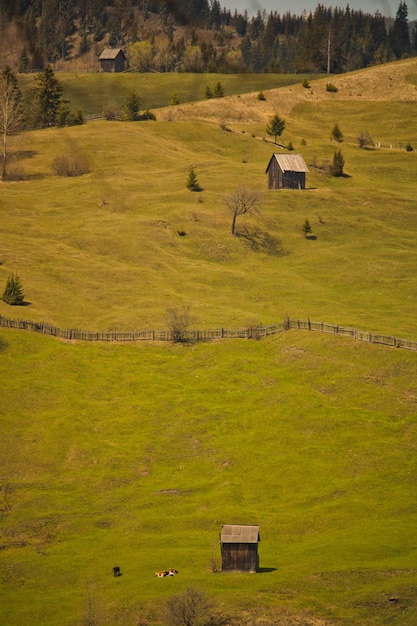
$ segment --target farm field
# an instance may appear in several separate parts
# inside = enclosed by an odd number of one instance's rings
[[[62,341],[34,334],[0,328],[0,622],[10,626],[161,625],[163,602],[189,585],[207,592],[231,624],[275,624],[300,626],[414,626],[417,611],[416,525],[417,353],[356,342],[352,339],[292,330],[259,341],[234,340],[182,344],[142,343],[128,345]],[[0,301],[0,315],[95,331],[165,329],[168,307],[190,306],[193,328],[239,327],[279,322],[286,317],[322,321],[417,340],[417,60],[406,61],[329,79],[338,87],[337,93],[325,91],[329,77],[312,80],[309,90],[296,83],[276,88],[258,87],[217,101],[192,102],[167,108],[161,94],[169,91],[165,83],[155,97],[157,120],[138,123],[93,121],[79,127],[26,132],[20,137],[18,164],[26,180],[1,184],[0,284],[17,271],[25,291],[25,307],[11,307]],[[260,571],[257,575],[218,574],[221,523],[260,524]],[[309,166],[306,191],[267,191],[265,169],[273,152],[287,151],[264,132],[269,119],[277,112],[287,123],[281,141],[284,146],[291,142]],[[224,196],[243,184],[262,193],[259,214],[237,218],[239,236],[232,237]],[[88,157],[90,172],[74,179],[58,177],[52,171],[53,158],[63,154]],[[345,158],[345,177],[335,178],[322,171],[337,148]],[[358,149],[357,136],[366,129],[380,147],[372,150]],[[199,194],[186,190],[191,165],[203,190]],[[169,580],[155,578],[154,571],[175,567],[180,574]],[[329,140],[333,124],[339,123],[345,140],[339,145]],[[313,238],[306,239],[301,231],[306,218],[311,224]],[[206,77],[191,77],[186,82],[201,81],[194,94],[201,93]],[[123,576],[112,578],[112,566],[119,565]],[[266,102],[256,99],[259,88],[265,89]],[[88,97],[79,89],[77,103]]]

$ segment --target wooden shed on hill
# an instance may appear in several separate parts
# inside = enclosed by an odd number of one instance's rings
[[[258,525],[222,525],[222,530],[220,539],[221,545],[222,571],[240,571],[253,573],[257,571],[259,566],[258,545],[260,538]]]
[[[267,167],[266,172],[268,175],[268,189],[305,189],[306,181],[306,174],[309,170],[303,158],[300,154],[284,154],[274,153],[271,158]]]
[[[123,72],[125,69],[125,63],[127,59],[124,52],[121,48],[105,48],[99,58],[102,72]]]

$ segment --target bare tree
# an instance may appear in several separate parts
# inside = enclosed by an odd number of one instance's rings
[[[170,597],[166,603],[164,613],[164,622],[172,626],[224,626],[231,621],[227,616],[216,610],[212,602],[203,591],[193,587],[186,587],[185,591],[179,594]]]
[[[223,197],[223,201],[229,212],[232,216],[231,234],[236,235],[236,221],[238,216],[259,212],[260,194],[257,190],[250,190],[244,186],[241,186],[236,188],[233,192]]]
[[[18,87],[17,80],[10,68],[6,67],[0,75],[0,123],[2,168],[1,179],[3,181],[7,180],[7,176],[10,151],[10,138],[23,130],[24,126],[24,116],[21,93]]]
[[[191,318],[189,305],[184,305],[180,307],[166,307],[166,320],[171,333],[172,341],[175,343],[185,342],[189,326],[193,323]]]

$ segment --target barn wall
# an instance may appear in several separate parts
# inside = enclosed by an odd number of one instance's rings
[[[101,69],[103,72],[110,73],[115,71],[115,65],[114,60],[110,59],[104,59],[100,60],[101,65]]]
[[[125,68],[125,60],[123,54],[119,53],[115,59],[100,59],[101,66],[101,70],[106,73],[123,72]]]
[[[256,572],[258,567],[258,548],[257,544],[228,543],[224,543],[221,545],[222,559],[222,571],[235,571]]]
[[[283,188],[292,189],[305,189],[305,173],[297,172],[285,172],[283,179]]]
[[[277,189],[281,188],[282,184],[282,172],[278,165],[277,160],[273,159],[270,164],[268,171],[268,189]]]
[[[123,72],[125,68],[125,62],[124,57],[122,53],[119,53],[116,58],[115,61],[115,67],[114,71],[117,72]]]

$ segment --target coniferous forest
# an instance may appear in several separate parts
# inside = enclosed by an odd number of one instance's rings
[[[371,14],[348,8],[327,8],[319,3],[313,12],[299,15],[259,12],[252,17],[222,8],[219,0],[101,0],[67,0],[61,3],[54,0],[2,0],[0,8],[0,28],[2,52],[15,72],[41,71],[47,64],[81,60],[88,55],[96,59],[105,47],[122,47],[126,53],[131,71],[186,72],[212,72],[341,73],[395,60],[417,54],[417,23],[409,21],[407,3],[400,2],[395,17],[382,15],[378,12]],[[12,59],[5,54],[12,37],[14,42]]]

